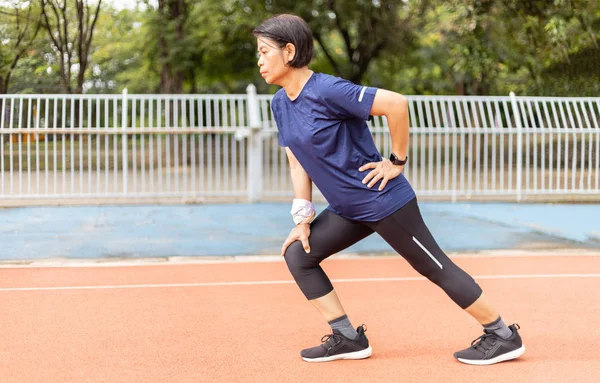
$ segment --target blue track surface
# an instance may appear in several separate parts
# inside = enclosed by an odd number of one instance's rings
[[[215,256],[278,254],[281,244],[292,226],[288,203],[260,203],[256,204],[241,204],[86,207],[40,207],[0,209],[0,231],[2,238],[0,259],[92,258],[121,257]],[[446,252],[504,249],[557,248],[600,248],[600,205],[480,203],[420,203],[425,221],[441,246]],[[386,243],[375,234],[345,251],[353,253],[375,253],[394,252]],[[317,205],[320,212],[326,205]]]

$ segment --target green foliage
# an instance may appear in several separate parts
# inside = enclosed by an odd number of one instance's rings
[[[30,1],[20,0],[0,1],[0,94],[8,93],[11,83],[11,79],[17,66],[22,58],[27,55],[27,52],[34,44],[40,28],[40,14],[38,5]]]
[[[359,82],[408,94],[507,94],[512,91],[521,95],[542,95],[597,96],[600,92],[600,2],[579,0],[313,0],[300,2],[293,0],[162,0],[164,7],[158,10],[146,0],[139,0],[143,6],[132,9],[117,10],[104,1],[94,35],[84,91],[90,93],[121,92],[125,87],[132,93],[156,93],[174,89],[194,93],[242,93],[249,83],[255,83],[261,92],[273,92],[277,88],[264,84],[256,66],[256,42],[250,31],[265,18],[277,13],[295,13],[306,19],[315,35],[315,58],[310,68]],[[50,39],[40,32],[12,72],[9,92],[62,92],[56,52],[52,49]],[[9,27],[11,8],[3,1],[0,6],[0,79],[4,76],[16,52],[10,36],[16,30]]]
[[[151,29],[148,20],[148,14],[133,10],[126,10],[105,9],[100,17],[95,35],[95,48],[92,54],[92,65],[90,77],[92,87],[89,92],[98,93],[106,93],[121,92],[124,88],[133,93],[153,93],[158,91],[160,79],[160,70],[151,59],[149,43],[147,36]]]

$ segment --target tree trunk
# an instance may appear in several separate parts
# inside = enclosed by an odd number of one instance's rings
[[[184,76],[182,72],[174,68],[171,62],[173,59],[170,55],[169,43],[165,36],[169,32],[164,30],[159,41],[160,52],[163,64],[161,71],[161,93],[167,94],[170,93],[183,93],[183,80]],[[175,35],[177,40],[182,40],[185,36],[183,15],[185,11],[185,0],[159,0],[159,13],[163,16],[163,20],[170,21],[178,20],[175,29]]]
[[[461,81],[455,82],[456,95],[458,95],[462,96],[466,95],[465,89],[465,85],[464,81],[460,80]]]
[[[8,91],[8,86],[10,74],[9,72],[5,78],[2,78],[0,75],[0,94],[6,94]]]

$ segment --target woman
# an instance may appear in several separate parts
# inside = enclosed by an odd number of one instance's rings
[[[470,276],[454,264],[438,246],[421,218],[414,191],[401,173],[408,158],[409,127],[407,98],[388,90],[359,86],[339,78],[311,71],[308,67],[313,55],[313,38],[307,23],[297,16],[284,14],[267,19],[253,32],[257,39],[258,65],[265,82],[283,87],[273,96],[272,109],[279,131],[279,144],[284,147],[288,157],[295,196],[291,212],[296,225],[284,243],[281,252],[296,282],[306,297],[330,324],[333,333],[322,338],[322,345],[302,350],[301,357],[310,362],[368,358],[372,352],[363,326],[353,327],[343,308],[329,279],[319,265],[321,261],[376,232],[407,260],[414,269],[440,287],[458,305],[484,326],[484,333],[469,348],[455,353],[453,357],[464,363],[486,365],[517,358],[525,351],[516,325],[508,326],[483,296],[481,288]],[[376,148],[366,122],[372,116],[386,116],[392,138],[392,152],[389,159],[383,159]],[[330,204],[314,221],[315,211],[311,203],[313,181]]]

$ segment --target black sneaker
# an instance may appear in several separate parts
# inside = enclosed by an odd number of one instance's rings
[[[365,334],[366,328],[363,324],[357,328],[358,336],[354,339],[349,339],[336,330],[333,330],[333,334],[323,336],[321,340],[322,344],[318,346],[302,350],[301,355],[303,359],[308,362],[324,362],[342,359],[361,359],[368,358],[372,353],[372,349]]]
[[[474,340],[469,348],[454,353],[454,357],[459,361],[467,364],[478,365],[489,365],[517,358],[525,352],[525,347],[517,330],[521,328],[517,323],[507,327],[512,330],[512,335],[507,339],[503,339],[494,333],[484,330],[484,335]]]

